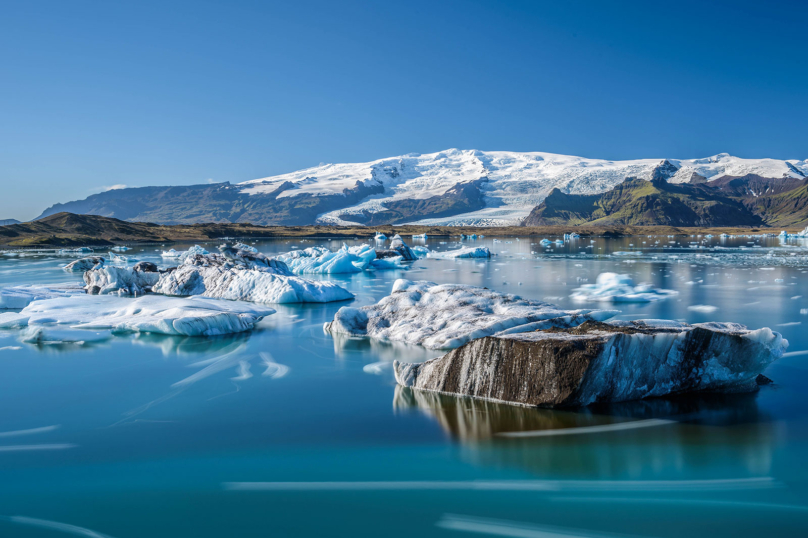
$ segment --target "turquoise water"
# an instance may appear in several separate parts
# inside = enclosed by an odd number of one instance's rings
[[[765,373],[776,382],[753,394],[700,396],[628,403],[571,411],[536,410],[397,389],[388,363],[394,359],[422,360],[441,354],[418,348],[358,340],[336,341],[321,329],[343,303],[281,306],[252,333],[220,338],[120,337],[94,346],[20,344],[12,331],[0,334],[0,536],[43,537],[67,535],[129,537],[402,536],[596,536],[605,533],[630,536],[805,536],[808,525],[808,491],[805,461],[808,436],[808,353],[807,316],[799,312],[808,307],[808,245],[765,239],[710,240],[696,249],[687,244],[700,238],[615,239],[580,240],[548,251],[529,238],[475,241],[498,254],[490,260],[418,260],[408,270],[331,276],[358,296],[352,304],[369,304],[388,294],[396,278],[475,284],[575,308],[568,295],[582,283],[592,283],[600,272],[615,271],[680,293],[672,299],[648,305],[618,304],[623,319],[656,318],[733,321],[778,330],[791,342],[788,354]],[[49,253],[0,257],[0,285],[65,282],[72,279],[58,267],[67,260]],[[637,420],[658,419],[638,429],[512,439],[498,433],[577,428]],[[336,248],[340,241],[275,240],[256,244],[264,254],[323,244]],[[283,377],[266,376],[262,352],[290,369]],[[158,261],[154,246],[125,253],[142,260]],[[425,244],[440,251],[455,245],[448,238],[434,238]],[[717,307],[711,314],[687,308],[695,304]]]

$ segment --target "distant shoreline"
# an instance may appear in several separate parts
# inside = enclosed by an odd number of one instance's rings
[[[584,237],[618,237],[660,235],[687,236],[725,233],[735,235],[779,233],[782,228],[793,234],[800,231],[805,227],[778,228],[756,227],[722,227],[624,226],[605,226],[477,227],[423,226],[407,225],[397,226],[387,225],[371,227],[355,226],[348,227],[326,226],[260,226],[248,224],[212,223],[188,225],[162,225],[125,221],[101,216],[61,213],[36,221],[0,227],[0,248],[9,249],[87,247],[109,247],[117,245],[154,244],[199,241],[224,241],[225,237],[235,239],[267,239],[283,237],[333,239],[338,238],[371,238],[379,231],[389,237],[398,233],[407,241],[413,235],[423,234],[445,237],[476,234],[491,237],[546,237],[561,236],[565,233],[575,232]]]

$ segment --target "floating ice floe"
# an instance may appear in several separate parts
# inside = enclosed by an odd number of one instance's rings
[[[657,289],[647,284],[635,284],[629,275],[607,272],[599,274],[595,284],[588,284],[576,289],[570,297],[577,301],[610,302],[651,302],[671,297],[679,294],[676,290]]]
[[[428,235],[425,233],[421,234],[412,235],[412,239],[417,240],[426,240],[428,239]]]
[[[69,284],[13,286],[0,289],[0,310],[9,309],[22,309],[29,305],[32,301],[47,299],[69,296],[70,295],[81,295],[85,294],[85,290],[79,285],[68,283]]]
[[[439,358],[416,364],[394,362],[395,378],[400,385],[424,390],[455,394],[529,406],[582,406],[597,402],[619,402],[686,392],[713,391],[739,392],[756,389],[759,374],[771,363],[782,356],[789,344],[781,335],[766,328],[754,330],[732,323],[709,323],[693,325],[665,320],[646,320],[629,322],[601,323],[588,322],[570,329],[502,334],[475,340]]]
[[[235,254],[228,252],[230,258],[215,254],[204,255],[198,254],[186,257],[183,263],[173,271],[162,273],[158,281],[152,288],[153,293],[176,296],[186,296],[201,295],[205,297],[266,303],[330,302],[350,299],[354,296],[343,288],[332,282],[305,279],[294,275],[283,261],[265,258],[261,255],[253,256],[243,256],[239,254],[245,251],[239,251]]]
[[[382,241],[382,242],[387,240],[387,236],[384,234],[380,232],[377,232],[375,235],[375,240],[378,241]]]
[[[241,302],[225,301],[200,297],[181,298],[150,295],[132,299],[113,296],[99,296],[85,295],[33,301],[19,313],[0,313],[0,328],[8,329],[30,327],[22,338],[35,341],[85,341],[93,336],[92,331],[104,330],[137,332],[192,336],[211,336],[237,333],[250,330],[264,317],[274,313],[272,308]]]
[[[398,279],[393,286],[392,293],[376,304],[359,308],[343,306],[336,314],[333,321],[325,324],[324,328],[326,332],[418,344],[431,349],[448,349],[457,347],[473,339],[505,331],[534,330],[538,328],[575,326],[588,320],[601,320],[611,318],[617,312],[602,310],[562,310],[553,305],[473,286],[450,284],[439,285],[432,282]]]
[[[464,248],[440,252],[431,251],[427,254],[427,258],[444,259],[483,258],[491,258],[490,250],[486,247],[462,247]]]

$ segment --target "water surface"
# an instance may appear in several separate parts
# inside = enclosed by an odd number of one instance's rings
[[[582,239],[544,249],[535,238],[477,239],[497,255],[490,260],[418,260],[405,270],[329,276],[357,295],[353,302],[318,305],[282,305],[252,333],[218,338],[182,338],[152,335],[122,336],[101,344],[36,346],[19,343],[13,331],[0,334],[0,536],[45,537],[92,531],[110,537],[339,536],[546,536],[550,533],[585,536],[607,533],[634,536],[804,536],[808,525],[806,470],[808,353],[804,308],[808,308],[808,244],[771,238],[654,238]],[[575,308],[571,290],[607,271],[631,274],[635,280],[680,292],[676,297],[653,304],[618,304],[622,319],[654,318],[731,321],[778,330],[791,342],[790,353],[765,372],[775,383],[754,394],[702,395],[560,411],[531,409],[396,388],[390,366],[391,360],[425,360],[441,353],[403,345],[330,337],[321,328],[341,306],[371,304],[388,294],[396,278],[474,284]],[[69,260],[51,253],[0,256],[0,285],[80,281],[59,268]],[[338,249],[342,241],[284,239],[256,243],[266,255],[319,244]],[[638,420],[653,421],[634,429],[572,433],[577,429]],[[162,261],[152,245],[125,253],[140,260]],[[440,251],[458,246],[457,238],[431,238],[423,244]],[[552,431],[541,437],[509,437],[503,433]],[[712,313],[689,308],[696,304],[716,307]],[[286,373],[270,365],[267,360],[289,367]]]

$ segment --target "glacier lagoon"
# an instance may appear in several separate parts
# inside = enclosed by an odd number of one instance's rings
[[[803,535],[808,524],[808,490],[803,462],[808,440],[808,279],[808,241],[770,237],[677,237],[583,238],[541,245],[540,238],[485,238],[470,242],[438,236],[406,242],[441,252],[464,246],[489,247],[491,259],[424,258],[397,269],[306,277],[335,282],[357,296],[350,302],[269,305],[278,312],[261,320],[254,331],[210,338],[133,334],[83,344],[24,344],[16,331],[0,331],[0,535],[45,537],[92,532],[117,538],[140,536],[450,536],[475,535],[524,536],[617,534],[630,536]],[[567,410],[532,409],[411,390],[394,385],[392,361],[416,362],[443,355],[443,351],[323,333],[339,307],[371,305],[389,294],[397,278],[476,285],[556,304],[562,308],[615,308],[622,320],[650,318],[739,322],[751,328],[771,327],[790,341],[788,353],[763,372],[775,382],[752,394],[694,395]],[[0,254],[0,286],[80,282],[81,276],[60,269],[72,259],[52,253]],[[604,272],[629,275],[635,282],[678,293],[650,302],[580,303],[573,290],[595,283]],[[342,241],[281,239],[248,243],[267,256],[313,246],[342,247]],[[125,256],[166,266],[160,255],[166,247],[134,247]],[[349,247],[373,242],[348,241]],[[185,251],[191,244],[169,245]]]

